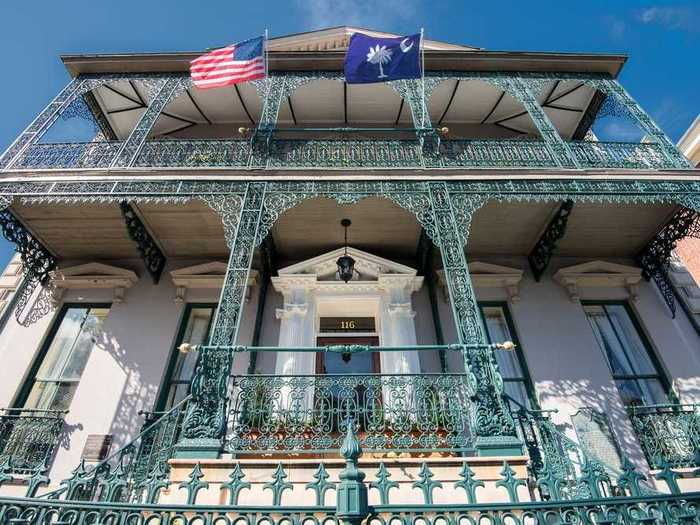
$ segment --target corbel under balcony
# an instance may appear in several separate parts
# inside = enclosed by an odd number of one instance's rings
[[[478,261],[475,261],[468,264],[469,271],[474,288],[502,288],[506,293],[510,302],[520,302],[519,285],[523,275],[523,271],[519,269],[515,268]],[[444,295],[445,301],[449,303],[449,293],[443,270],[437,270],[438,283],[442,290]]]
[[[51,281],[54,288],[54,297],[59,300],[67,290],[113,289],[113,303],[123,303],[126,289],[131,287],[138,282],[139,278],[135,272],[127,269],[95,262],[93,262],[56,270],[53,272]]]
[[[220,290],[223,286],[227,269],[227,264],[219,261],[214,261],[170,271],[171,278],[176,288],[175,303],[184,303],[186,299],[186,294],[188,289],[209,289]],[[251,269],[249,273],[245,299],[247,303],[250,299],[250,289],[257,283],[258,275],[258,270]]]
[[[628,291],[630,300],[635,301],[638,296],[638,284],[641,279],[641,272],[640,268],[598,260],[559,269],[554,275],[554,279],[566,289],[572,302],[580,303],[580,289],[585,288],[624,288]]]

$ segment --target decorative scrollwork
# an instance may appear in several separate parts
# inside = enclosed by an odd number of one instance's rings
[[[555,215],[551,220],[528,257],[529,263],[536,281],[540,280],[550,261],[558,242],[564,237],[568,220],[573,208],[574,204],[573,200],[568,199],[560,206]]]
[[[153,279],[154,283],[157,284],[159,280],[166,263],[166,258],[156,243],[135,211],[126,201],[121,201],[120,207],[129,237],[136,243],[139,252],[147,270]]]

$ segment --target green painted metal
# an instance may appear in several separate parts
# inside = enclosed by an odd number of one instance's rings
[[[166,263],[166,258],[159,247],[134,209],[128,202],[124,201],[120,203],[120,208],[125,224],[128,235],[136,245],[145,267],[151,276],[155,284],[158,284],[162,272]]]
[[[406,102],[411,112],[416,136],[414,140],[353,141],[349,140],[281,140],[274,137],[280,106],[299,87],[318,80],[344,80],[338,72],[311,71],[307,72],[274,73],[265,79],[254,83],[263,101],[262,115],[251,140],[145,140],[166,104],[191,85],[189,78],[183,74],[86,75],[73,80],[0,158],[0,169],[123,168],[132,167],[225,167],[241,169],[316,168],[373,168],[530,167],[661,169],[665,168],[688,169],[690,165],[656,124],[615,80],[596,75],[477,72],[468,73],[436,72],[426,78],[426,96],[428,100],[435,86],[448,79],[483,80],[507,92],[524,106],[542,137],[540,141],[520,140],[441,140],[432,128],[419,82],[407,80],[388,83]],[[575,79],[588,84],[615,99],[646,132],[652,142],[642,144],[604,143],[580,141],[568,142],[562,139],[537,100],[537,95],[547,81]],[[51,145],[37,142],[59,115],[67,110],[74,101],[98,86],[125,79],[144,83],[149,94],[149,105],[127,140]]]
[[[639,443],[650,466],[655,469],[661,469],[666,464],[675,467],[698,467],[696,453],[700,448],[700,413],[697,409],[699,405],[689,404],[686,405],[668,405],[638,406],[628,407],[628,414]]]
[[[263,490],[270,490],[272,493],[272,506],[280,506],[282,496],[285,491],[293,489],[293,485],[291,482],[285,481],[288,476],[285,471],[281,463],[278,463],[271,482],[266,482],[263,486]]]
[[[390,489],[399,488],[399,483],[389,479],[391,476],[390,472],[386,469],[384,462],[381,462],[378,470],[375,476],[375,480],[369,483],[369,488],[375,489],[379,492],[380,502],[383,505],[389,504]]]
[[[434,475],[426,462],[422,462],[418,475],[420,479],[412,484],[412,487],[418,489],[422,492],[425,505],[433,505],[433,491],[437,488],[442,488],[442,483],[436,480],[433,480]]]
[[[328,481],[330,476],[326,470],[324,465],[321,463],[314,474],[314,481],[306,484],[306,489],[314,491],[317,506],[321,506],[325,504],[325,494],[330,490],[337,490],[336,484]]]
[[[235,467],[231,471],[229,475],[229,479],[226,483],[222,484],[222,488],[227,489],[229,492],[228,505],[237,505],[240,493],[243,489],[251,489],[251,483],[244,481],[245,475],[242,470],[240,464],[236,463]]]
[[[336,514],[345,525],[359,525],[369,512],[368,499],[368,488],[364,480],[366,475],[358,467],[358,459],[362,453],[361,445],[354,431],[355,423],[351,418],[345,422],[346,432],[340,452],[345,461],[345,467],[339,474],[340,482],[337,489]]]
[[[46,464],[52,457],[60,435],[63,430],[65,411],[60,411],[29,409],[1,409],[0,414],[0,465],[0,473],[6,470],[8,474],[29,476],[46,471]]]
[[[477,502],[477,495],[476,488],[485,488],[485,483],[481,480],[475,479],[475,474],[467,462],[464,462],[459,473],[460,480],[454,483],[454,488],[462,488],[466,493],[467,499],[467,503],[472,504]]]
[[[201,479],[205,476],[198,461],[193,468],[189,476],[188,480],[182,481],[178,486],[179,489],[185,489],[187,492],[187,505],[194,505],[198,494],[202,490],[209,488],[209,483]]]
[[[507,493],[510,502],[514,503],[519,502],[518,489],[519,486],[526,486],[526,482],[524,479],[520,479],[515,476],[515,472],[508,463],[508,462],[504,460],[502,469],[500,473],[502,479],[498,480],[495,484],[496,487],[501,487],[505,489]]]
[[[470,452],[474,450],[469,415],[471,405],[468,376],[448,374],[290,375],[257,375],[232,376],[228,389],[231,393],[227,418],[229,430],[223,448],[232,454],[289,453],[302,451],[306,453],[326,453],[341,448],[348,418],[352,418],[361,434],[361,445],[366,451],[457,452]]]

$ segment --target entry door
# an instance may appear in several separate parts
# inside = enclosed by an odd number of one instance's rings
[[[380,372],[379,355],[377,352],[367,352],[351,354],[344,354],[332,352],[318,352],[316,360],[316,374],[372,374]],[[317,344],[318,347],[333,345],[358,345],[379,346],[379,341],[377,336],[353,336],[349,337],[339,336],[331,337],[318,337]]]

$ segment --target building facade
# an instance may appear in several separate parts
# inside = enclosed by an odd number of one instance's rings
[[[186,73],[191,53],[63,56],[72,80],[0,157],[0,227],[19,252],[2,275],[0,418],[0,516],[6,523],[207,523],[311,521],[382,522],[401,520],[537,523],[697,523],[700,378],[700,334],[692,314],[677,300],[672,252],[684,237],[700,235],[700,174],[616,79],[626,58],[613,55],[496,52],[434,41],[425,42],[425,80],[349,86],[341,75],[344,51],[354,28],[343,27],[270,39],[268,79],[217,90],[196,91]],[[621,123],[639,130],[639,141],[614,140]]]

